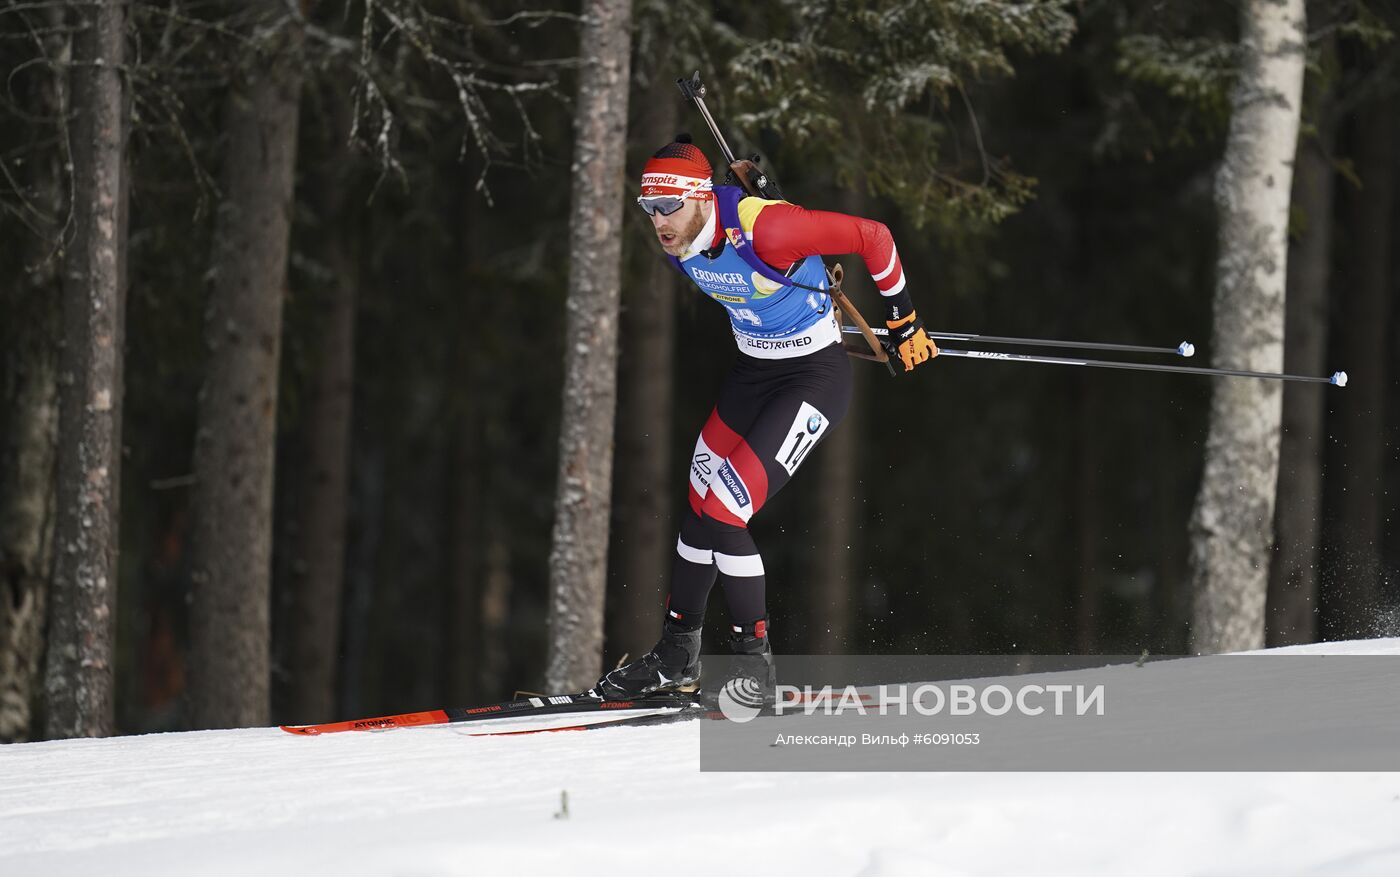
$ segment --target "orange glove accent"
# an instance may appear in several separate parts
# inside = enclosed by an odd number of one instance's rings
[[[928,337],[924,325],[915,312],[910,312],[906,317],[892,321],[885,321],[889,331],[889,348],[891,355],[899,357],[906,372],[912,370],[918,365],[932,359],[938,355],[938,348],[932,339]]]

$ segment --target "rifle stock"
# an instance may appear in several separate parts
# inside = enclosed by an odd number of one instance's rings
[[[849,354],[858,358],[867,359],[884,364],[892,377],[896,373],[887,351],[863,317],[850,301],[841,288],[843,273],[843,266],[838,262],[828,270],[829,282],[829,293],[838,310],[837,319],[840,324],[842,314],[848,315],[871,349],[871,354],[846,346],[846,350]]]

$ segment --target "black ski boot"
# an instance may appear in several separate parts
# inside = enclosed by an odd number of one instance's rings
[[[604,675],[590,692],[604,700],[625,700],[666,692],[695,690],[700,676],[701,627],[685,628],[668,619],[663,626],[662,637],[649,653]]]
[[[730,648],[735,656],[731,660],[729,677],[724,686],[732,697],[753,706],[772,705],[775,701],[776,677],[770,640],[767,635],[766,618],[752,624],[731,626]]]

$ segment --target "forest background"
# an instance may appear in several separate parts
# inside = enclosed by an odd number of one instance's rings
[[[690,131],[718,167],[718,151],[673,82],[699,68],[736,151],[760,154],[795,203],[876,218],[891,226],[920,314],[932,330],[1176,346],[1189,338],[1210,362],[1219,236],[1216,179],[1228,141],[1242,16],[1267,1],[1033,2],[529,3],[424,0],[5,2],[0,22],[0,739],[343,718],[497,699],[545,685],[558,531],[561,426],[577,415],[565,386],[571,270],[608,252],[576,249],[581,213],[617,214],[616,410],[606,536],[603,662],[642,652],[655,641],[691,447],[735,352],[725,316],[667,267],[633,198],[642,162],[677,131]],[[789,653],[1178,653],[1192,649],[1191,519],[1203,472],[1213,381],[1229,380],[943,358],[898,379],[859,361],[853,414],[753,524],[767,569],[775,647]],[[1268,644],[1398,634],[1400,547],[1392,522],[1399,493],[1396,272],[1400,9],[1390,2],[1307,2],[1306,82],[1289,217],[1286,372],[1349,371],[1350,387],[1289,386],[1284,394],[1266,632]],[[61,407],[79,337],[69,308],[78,244],[111,231],[115,422],[105,536],[64,552],[62,509],[90,531],[89,506],[64,500]],[[104,93],[118,120],[107,188],[85,186],[87,119]],[[622,138],[589,133],[587,69],[620,75]],[[610,156],[626,166],[612,205],[578,202],[579,155]],[[230,407],[214,411],[232,325],[253,323],[254,370],[224,381]],[[92,190],[116,204],[117,230],[85,225],[77,207]],[[848,291],[872,317],[880,307],[859,259],[845,258]],[[225,498],[201,487],[200,470],[248,476]],[[66,571],[64,558],[95,552],[113,576]],[[96,692],[70,722],[54,704],[75,691]],[[103,636],[111,643],[71,674],[63,665]],[[78,609],[64,581],[100,598]]]

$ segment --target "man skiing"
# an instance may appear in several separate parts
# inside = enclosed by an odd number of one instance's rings
[[[747,526],[754,515],[786,484],[819,441],[845,417],[851,397],[851,369],[829,294],[822,255],[860,254],[884,299],[891,348],[908,371],[939,353],[915,312],[892,238],[886,225],[867,219],[749,196],[738,186],[713,186],[711,164],[684,133],[656,152],[644,167],[638,203],[650,217],[660,246],[679,270],[728,311],[740,353],[697,440],[690,465],[689,510],[681,526],[661,638],[651,652],[602,676],[593,692],[606,699],[626,699],[663,691],[694,688],[700,677],[701,630],[709,593],[718,579],[730,611],[732,652],[771,668],[763,562]]]

